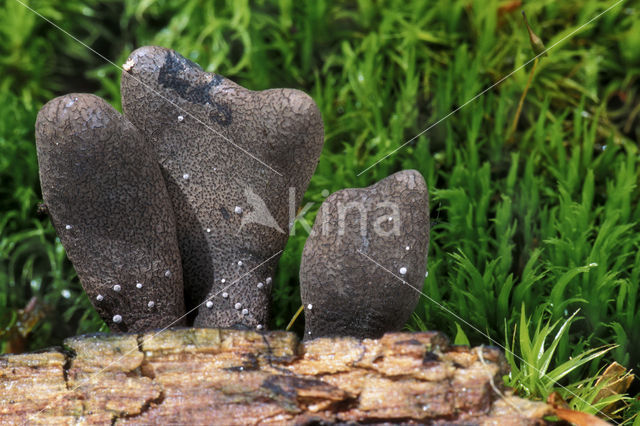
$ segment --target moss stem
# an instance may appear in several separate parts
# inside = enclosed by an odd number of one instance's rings
[[[523,105],[524,100],[531,84],[539,58],[535,57],[532,68],[530,72],[528,80],[524,90],[519,101],[516,113],[508,134],[507,143],[512,144],[515,132],[521,113]]]
[[[302,312],[304,308],[304,307],[302,304],[290,321],[286,328],[286,331],[289,331],[298,317]]]

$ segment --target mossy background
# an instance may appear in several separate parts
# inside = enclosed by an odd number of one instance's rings
[[[401,169],[416,168],[426,177],[431,193],[432,229],[426,293],[408,327],[443,330],[459,343],[492,344],[480,331],[537,366],[542,361],[526,340],[542,339],[551,366],[568,368],[560,383],[584,390],[602,367],[615,360],[629,368],[640,369],[640,155],[640,3],[625,0],[557,46],[538,64],[513,141],[508,141],[508,131],[532,67],[528,65],[385,160],[360,175],[365,168],[534,57],[519,11],[525,10],[534,29],[549,48],[616,1],[584,0],[549,1],[443,0],[330,1],[72,0],[22,1],[115,63],[122,64],[133,49],[149,43],[168,47],[252,90],[289,86],[309,92],[323,112],[326,136],[324,151],[304,200],[313,204],[303,218],[311,225],[326,191],[369,185]],[[104,97],[120,111],[119,70],[14,0],[0,0],[0,325],[2,350],[30,350],[58,344],[67,336],[105,329],[85,295],[48,219],[37,217],[40,196],[33,124],[38,110],[51,97],[70,92],[90,92]],[[284,328],[299,305],[298,268],[307,233],[299,223],[280,261],[274,294],[272,328]],[[559,388],[552,382],[540,387],[512,377],[521,393],[540,398]],[[569,363],[592,348],[615,344],[607,353],[577,366]],[[629,424],[640,405],[637,396],[621,414]],[[548,321],[568,324],[563,333],[541,333]],[[38,300],[28,316],[20,312],[34,295]],[[513,371],[521,372],[522,362],[512,358]],[[439,304],[456,313],[462,321],[440,308]],[[547,383],[533,372],[534,383]],[[26,339],[19,332],[33,328]]]

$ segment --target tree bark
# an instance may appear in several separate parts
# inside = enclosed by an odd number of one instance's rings
[[[64,349],[0,357],[0,423],[61,424],[239,424],[353,424],[357,423],[496,424],[544,424],[542,417],[553,413],[549,405],[517,398],[502,386],[502,376],[509,372],[503,354],[495,348],[451,346],[444,335],[434,332],[385,334],[381,339],[323,338],[300,343],[294,334],[279,331],[263,333],[245,331],[210,329],[176,329],[140,335],[99,335],[75,337],[66,340]]]

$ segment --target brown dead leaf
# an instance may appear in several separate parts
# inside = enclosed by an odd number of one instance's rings
[[[586,413],[563,408],[556,408],[555,411],[557,417],[561,419],[571,423],[577,426],[607,426],[611,424],[593,415]]]
[[[634,378],[634,375],[627,371],[626,368],[614,361],[613,363],[609,365],[598,379],[594,385],[597,386],[604,382],[607,382],[593,401],[595,403],[603,399],[613,395],[618,395],[626,393]],[[604,407],[601,411],[606,414],[609,414],[619,405],[615,403]]]
[[[547,403],[552,406],[556,416],[561,419],[571,423],[577,426],[599,426],[610,425],[607,422],[593,415],[587,413],[571,410],[567,402],[562,398],[558,392],[552,392],[547,399]]]

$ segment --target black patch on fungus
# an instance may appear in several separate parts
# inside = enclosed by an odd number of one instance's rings
[[[229,220],[230,216],[228,211],[227,211],[225,207],[220,207],[220,211],[222,215],[225,220]]]
[[[188,69],[196,69],[201,72],[203,72],[202,68],[198,65],[184,57],[176,55],[171,51],[166,52],[164,64],[160,69],[158,75],[158,82],[162,87],[173,90],[181,97],[189,102],[203,105],[210,104],[215,108],[210,114],[210,119],[216,123],[227,127],[232,121],[232,113],[230,107],[226,104],[217,102],[212,99],[210,93],[210,89],[221,84],[224,79],[217,74],[213,74],[213,78],[208,83],[204,84],[193,85],[187,80],[180,77],[180,73]]]
[[[230,107],[226,104],[222,103],[213,103],[212,105],[214,109],[210,112],[209,116],[212,121],[224,126],[228,126],[232,121],[232,115]]]

